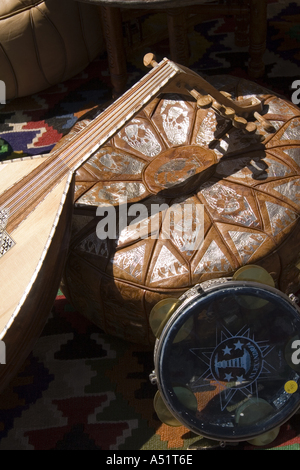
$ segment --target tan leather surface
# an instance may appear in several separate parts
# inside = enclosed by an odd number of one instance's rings
[[[10,99],[35,93],[67,79],[75,75],[85,68],[104,48],[99,16],[95,6],[70,0],[49,0],[45,1],[35,0],[1,0],[0,9],[0,79],[6,83],[6,98]]]
[[[254,94],[264,101],[264,117],[274,125],[276,132],[268,133],[258,121],[258,132],[250,135],[233,127],[210,108],[198,110],[194,102],[172,95],[163,96],[148,106],[124,127],[77,172],[74,232],[64,278],[64,290],[77,309],[86,315],[107,332],[129,340],[146,343],[152,339],[148,322],[149,312],[157,301],[165,297],[176,297],[196,283],[219,277],[230,276],[240,267],[249,264],[259,264],[270,272],[279,288],[286,293],[296,292],[300,285],[300,271],[296,266],[300,253],[300,113],[298,108],[252,83],[232,77],[214,77],[212,83],[239,98]],[[151,238],[149,219],[145,220],[138,226],[130,226],[130,217],[116,240],[99,240],[96,233],[97,225],[102,218],[96,216],[96,207],[114,205],[118,215],[126,195],[129,206],[138,201],[150,208],[152,203],[187,204],[204,208],[204,242],[196,249],[191,248],[190,241],[195,239],[196,230],[199,225],[198,212],[194,210],[190,226],[186,231],[180,232],[176,213],[167,234],[168,209],[161,209],[156,236]],[[212,172],[206,172],[206,162],[216,160]]]

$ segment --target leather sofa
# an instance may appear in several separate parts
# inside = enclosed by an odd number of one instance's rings
[[[96,6],[72,0],[1,0],[0,5],[0,78],[6,85],[6,99],[11,99],[28,95],[35,93],[66,80],[80,72],[100,53],[104,50],[104,45],[101,27],[101,23]]]

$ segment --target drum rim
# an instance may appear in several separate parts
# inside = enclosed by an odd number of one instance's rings
[[[166,406],[173,415],[187,428],[198,435],[214,440],[222,442],[239,442],[252,439],[281,426],[292,417],[300,406],[300,398],[295,406],[291,410],[287,412],[276,422],[276,414],[273,414],[269,420],[270,424],[260,431],[250,434],[245,433],[238,436],[229,436],[213,434],[192,426],[182,418],[180,412],[171,405],[165,395],[160,364],[162,351],[165,345],[170,328],[178,319],[183,314],[187,311],[188,307],[192,305],[197,297],[210,295],[225,288],[247,288],[252,287],[261,291],[265,291],[274,296],[278,296],[290,307],[290,311],[294,310],[295,316],[299,315],[300,322],[300,309],[296,303],[289,296],[278,289],[258,282],[239,280],[233,280],[233,278],[217,278],[199,284],[189,289],[180,297],[182,301],[166,323],[159,338],[156,340],[154,350],[154,369],[157,387]],[[278,414],[282,416],[282,408]]]

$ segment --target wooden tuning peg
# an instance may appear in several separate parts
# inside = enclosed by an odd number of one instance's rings
[[[229,93],[224,91],[220,91],[221,94],[226,97],[230,99],[232,99],[232,95]]]
[[[207,95],[201,95],[197,90],[193,89],[188,89],[189,93],[194,97],[197,102],[197,106],[200,108],[204,108],[208,107],[213,103],[213,99],[211,96]]]
[[[257,128],[256,124],[252,122],[248,122],[248,123],[244,131],[245,133],[250,134],[254,134],[256,132]]]
[[[202,95],[204,96],[199,96],[197,99],[197,106],[201,108],[209,107],[212,104],[213,100],[209,95]]]
[[[233,119],[235,116],[235,112],[232,108],[228,107],[224,107],[224,109],[222,109],[222,113],[224,117],[231,119]]]
[[[148,68],[154,67],[158,65],[157,61],[156,63],[156,58],[154,54],[152,53],[147,53],[144,57],[143,61],[144,65]]]
[[[269,133],[274,133],[275,131],[275,129],[273,125],[262,117],[258,112],[254,112],[253,116],[261,123],[265,130]]]
[[[241,117],[237,116],[235,116],[232,121],[233,126],[239,129],[246,129],[248,123],[247,120]]]

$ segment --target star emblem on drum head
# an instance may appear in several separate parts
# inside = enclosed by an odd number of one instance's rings
[[[207,389],[207,386],[215,386],[219,392],[221,409],[223,411],[229,404],[235,395],[239,393],[247,397],[252,396],[258,397],[258,380],[267,377],[274,369],[266,360],[266,358],[273,348],[269,345],[267,341],[256,341],[252,335],[249,327],[245,326],[237,333],[233,335],[224,326],[219,330],[217,329],[215,346],[206,348],[193,348],[189,351],[206,365],[207,369],[197,378],[193,384],[193,391],[196,392]]]
[[[7,209],[1,209],[0,212],[0,258],[4,256],[15,244],[14,240],[13,240],[7,232],[6,229],[9,217],[9,210]]]

